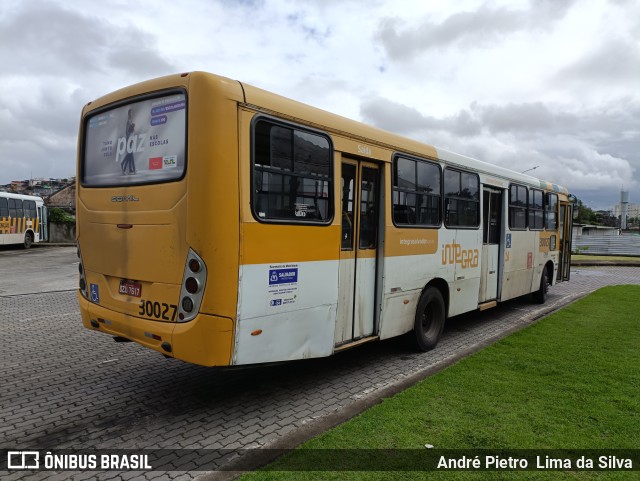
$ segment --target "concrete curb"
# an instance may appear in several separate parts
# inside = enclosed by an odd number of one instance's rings
[[[628,261],[622,260],[611,261],[601,260],[584,260],[572,261],[571,264],[572,267],[588,267],[601,266],[634,267],[640,267],[640,259],[633,259]]]
[[[49,247],[76,247],[76,243],[55,243],[43,242],[33,243],[32,246],[33,248],[38,247],[42,248]]]

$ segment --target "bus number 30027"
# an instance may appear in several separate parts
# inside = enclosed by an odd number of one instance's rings
[[[167,321],[175,321],[177,313],[177,305],[148,301],[150,300],[141,300],[139,307],[139,315]]]

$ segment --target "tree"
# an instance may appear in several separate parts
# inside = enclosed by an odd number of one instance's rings
[[[71,215],[64,210],[60,208],[50,208],[49,211],[49,222],[56,223],[71,223],[71,224],[75,223],[75,217]]]
[[[576,206],[578,213],[577,217],[574,221],[574,223],[581,224],[598,224],[598,217],[596,213],[591,209],[584,204],[580,199],[577,199]]]

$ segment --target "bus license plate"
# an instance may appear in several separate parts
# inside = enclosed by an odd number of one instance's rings
[[[141,297],[141,283],[136,282],[127,280],[121,280],[119,287],[119,293],[125,295],[136,297]]]

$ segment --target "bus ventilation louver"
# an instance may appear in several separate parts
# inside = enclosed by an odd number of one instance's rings
[[[84,270],[84,266],[79,246],[77,249],[77,255],[79,259],[78,269],[79,271],[79,288],[83,296],[88,299],[89,298],[87,288],[87,284]]]
[[[190,248],[187,259],[182,282],[178,315],[178,322],[186,322],[194,319],[199,311],[204,291],[207,275],[206,265],[200,257]]]

